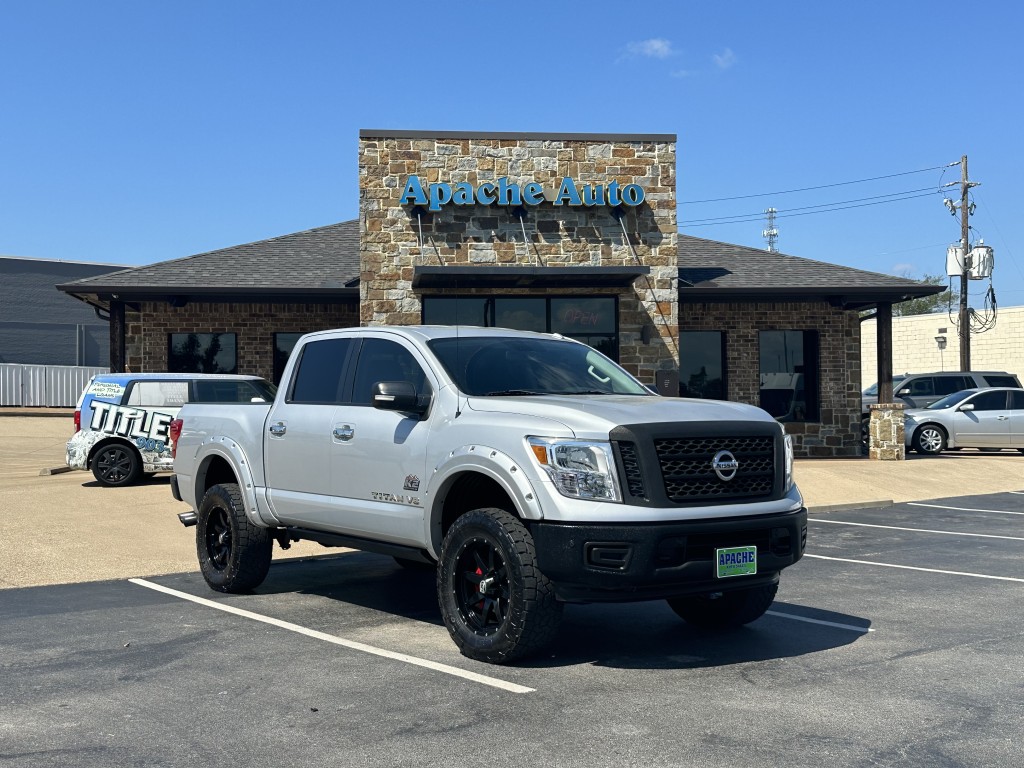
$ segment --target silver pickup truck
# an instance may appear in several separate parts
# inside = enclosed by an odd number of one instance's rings
[[[800,559],[806,544],[806,511],[792,477],[792,445],[782,426],[759,408],[736,403],[659,397],[598,351],[562,336],[490,328],[424,327],[355,327],[309,334],[299,339],[273,404],[185,404],[170,431],[175,454],[172,493],[194,510],[178,515],[185,525],[195,525],[199,565],[212,589],[234,593],[256,588],[268,574],[272,545],[308,540],[391,555],[401,564],[437,568],[437,596],[444,622],[462,653],[471,658],[500,664],[542,649],[556,634],[564,602],[665,600],[681,618],[699,627],[724,628],[746,624],[763,615],[775,597],[780,571]]]

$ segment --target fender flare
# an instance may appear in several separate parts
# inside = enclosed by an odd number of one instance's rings
[[[538,495],[531,480],[523,469],[522,464],[500,450],[480,444],[469,444],[448,453],[433,470],[426,496],[430,499],[429,510],[425,516],[426,532],[426,541],[431,542],[436,554],[440,552],[441,530],[444,502],[447,492],[458,476],[471,472],[483,475],[495,481],[511,499],[520,517],[525,520],[541,520],[544,516]]]
[[[202,495],[197,491],[205,484],[206,472],[213,457],[223,458],[230,466],[236,477],[244,503],[246,515],[253,524],[263,528],[280,526],[280,521],[275,517],[266,504],[260,505],[256,482],[253,476],[250,462],[241,446],[233,439],[223,436],[212,436],[204,439],[198,449],[196,458],[197,468],[194,480],[196,490],[195,495],[197,504],[202,504]]]

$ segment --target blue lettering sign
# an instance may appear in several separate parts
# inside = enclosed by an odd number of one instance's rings
[[[497,183],[485,182],[476,187],[465,181],[452,184],[442,182],[430,183],[426,189],[417,175],[410,175],[400,196],[400,204],[411,206],[425,206],[432,212],[440,211],[445,205],[452,204],[460,206],[482,205],[517,206],[540,206],[547,198],[542,184],[538,182],[529,182],[521,186],[505,177],[498,178]],[[600,184],[585,184],[578,188],[572,177],[563,177],[551,201],[552,205],[576,207],[618,206],[638,207],[645,201],[645,192],[639,184],[620,185],[619,181],[610,181],[607,186]]]
[[[421,183],[417,175],[412,175],[409,178],[401,196],[401,203],[404,205],[418,205],[425,206],[428,202]]]

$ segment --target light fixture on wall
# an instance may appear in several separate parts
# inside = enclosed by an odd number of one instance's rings
[[[945,335],[938,335],[934,337],[940,354],[940,370],[944,372],[944,356],[943,351],[947,345],[947,339]]]

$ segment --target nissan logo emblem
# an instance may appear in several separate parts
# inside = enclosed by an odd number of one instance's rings
[[[726,482],[730,481],[736,476],[739,466],[739,464],[734,455],[728,450],[720,450],[714,456],[712,462],[712,468],[719,479]]]

